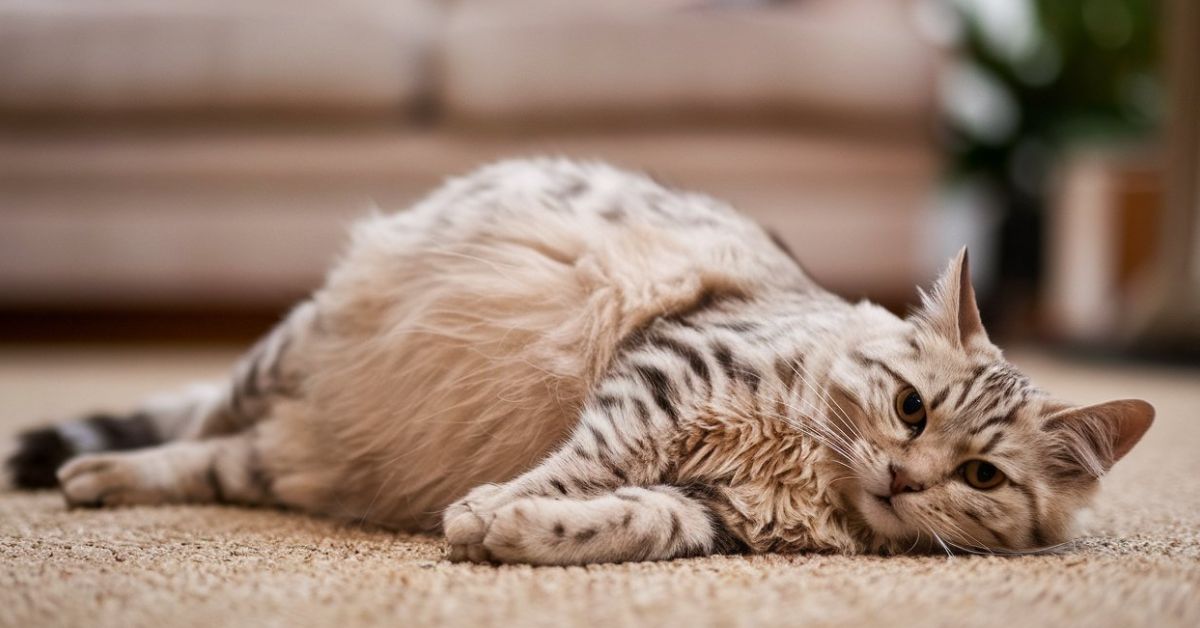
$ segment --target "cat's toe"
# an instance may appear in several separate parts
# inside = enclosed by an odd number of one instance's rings
[[[450,547],[446,558],[453,562],[491,562],[492,558],[482,544],[491,522],[491,516],[486,519],[475,512],[469,504],[462,504],[461,508],[456,509],[453,513],[448,510],[444,525],[444,532]]]
[[[487,502],[493,501],[501,487],[495,485],[484,485],[474,489],[463,498],[448,507],[443,516],[443,532],[452,546],[477,544],[482,541],[494,516],[493,509]]]
[[[541,562],[536,555],[538,551],[530,544],[542,541],[554,545],[555,538],[544,538],[541,529],[546,523],[540,515],[539,506],[536,500],[526,499],[505,506],[498,510],[482,543],[491,559],[497,562]]]
[[[497,509],[503,502],[503,487],[499,485],[482,485],[469,492],[466,497],[451,505],[446,511],[443,517],[443,530],[450,547],[447,557],[450,561],[463,562],[493,562],[494,558],[485,546],[483,542],[495,518]]]
[[[453,546],[464,546],[478,543],[482,541],[486,533],[490,518],[478,513],[472,505],[464,500],[456,504],[446,511],[443,522],[444,533],[448,542]]]
[[[469,559],[466,545],[450,545],[447,551],[446,559],[452,562],[469,562]]]
[[[453,562],[489,563],[496,562],[485,546],[481,542],[468,545],[452,545],[447,555],[447,559]]]
[[[62,493],[70,506],[81,507],[96,507],[138,503],[139,472],[137,468],[114,456],[98,455],[87,455],[71,460],[58,470],[57,475]]]

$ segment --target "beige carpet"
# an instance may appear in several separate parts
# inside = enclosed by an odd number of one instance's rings
[[[718,557],[661,563],[568,568],[495,567],[447,564],[439,540],[351,528],[298,515],[220,507],[139,508],[107,511],[66,511],[56,493],[0,495],[0,626],[340,626],[551,626],[644,624],[653,626],[886,625],[956,626],[1107,625],[1200,626],[1200,371],[1074,364],[1028,353],[1015,358],[1046,387],[1083,402],[1118,396],[1142,396],[1157,405],[1160,418],[1143,443],[1110,477],[1080,547],[1063,555],[1017,558],[980,556],[896,558],[817,556]],[[232,355],[222,351],[7,351],[0,351],[0,433],[63,413],[123,403],[144,393],[200,376],[219,373]]]

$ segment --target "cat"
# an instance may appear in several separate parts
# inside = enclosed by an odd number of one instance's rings
[[[1006,362],[981,325],[964,249],[905,319],[869,302],[851,303],[819,287],[777,239],[724,203],[600,163],[545,158],[499,162],[447,183],[406,212],[368,216],[353,228],[350,246],[320,288],[243,357],[227,380],[152,399],[124,416],[99,415],[21,434],[7,465],[12,482],[23,488],[58,486],[71,506],[214,502],[276,506],[410,531],[445,532],[449,559],[559,565],[668,559],[718,553],[778,552],[1041,551],[1071,539],[1074,514],[1087,504],[1102,475],[1134,446],[1150,426],[1155,412],[1145,401],[1123,400],[1082,407],[1056,402]]]

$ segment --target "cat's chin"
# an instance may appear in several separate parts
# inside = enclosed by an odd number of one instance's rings
[[[892,540],[902,539],[911,536],[914,530],[902,517],[894,505],[888,499],[864,490],[859,493],[858,504],[858,509],[867,524],[877,535]]]

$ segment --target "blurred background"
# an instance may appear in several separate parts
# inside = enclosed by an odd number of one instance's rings
[[[902,312],[959,246],[969,244],[977,289],[994,338],[1106,355],[1148,355],[1195,362],[1200,347],[1200,4],[1190,0],[621,0],[587,3],[545,0],[0,0],[0,342],[28,347],[68,343],[219,343],[249,340],[269,327],[291,302],[316,287],[343,243],[346,223],[376,208],[401,209],[448,177],[497,158],[544,153],[603,159],[726,199],[776,230],[822,283],[850,298],[869,297]]]

